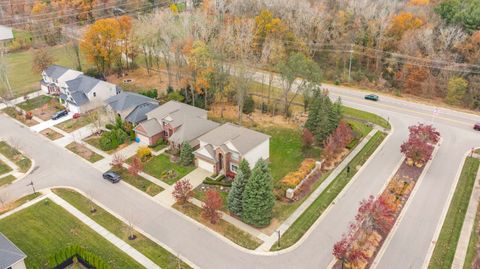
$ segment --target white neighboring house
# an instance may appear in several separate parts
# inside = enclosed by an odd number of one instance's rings
[[[24,261],[27,255],[22,251],[6,237],[0,232],[0,269],[25,269],[26,267]]]
[[[270,136],[264,134],[250,129],[229,123],[226,123],[212,130],[198,138],[200,144],[199,148],[194,153],[196,166],[215,174],[226,174],[224,175],[236,174],[240,161],[243,159],[247,160],[251,168],[255,166],[256,162],[260,159],[269,160],[269,154]]]
[[[61,103],[70,111],[74,113],[84,113],[99,107],[104,106],[107,99],[120,93],[121,93],[121,89],[117,85],[84,75],[81,75],[74,79],[66,81],[61,88],[60,99]]]
[[[58,95],[62,93],[61,87],[65,87],[65,83],[70,80],[72,80],[83,74],[82,72],[57,65],[52,65],[42,72],[41,89],[44,92],[50,94]]]

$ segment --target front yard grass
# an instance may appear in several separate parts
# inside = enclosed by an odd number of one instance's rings
[[[195,169],[194,165],[185,166],[176,163],[172,163],[167,155],[163,154],[159,154],[161,155],[151,157],[149,160],[144,163],[144,172],[167,183],[167,184],[172,185],[177,181]],[[165,174],[169,171],[173,171],[176,173],[170,176]]]
[[[73,118],[55,125],[55,127],[56,127],[68,133],[70,133],[83,127],[93,122],[91,117],[87,115],[83,115],[78,118]]]
[[[63,135],[62,134],[55,131],[52,129],[49,128],[42,130],[40,133],[49,139],[53,141],[63,137]]]
[[[117,168],[112,168],[112,172],[113,171],[119,174],[122,180],[142,191],[153,197],[154,196],[158,194],[164,190],[163,188],[144,178],[139,175],[135,176],[131,175],[128,170],[124,168],[119,169]]]
[[[461,230],[472,192],[476,177],[480,164],[480,160],[475,158],[467,157],[464,165],[445,219],[433,252],[428,268],[435,269],[450,268],[453,261]]]
[[[92,163],[94,163],[104,158],[104,157],[96,153],[89,149],[85,146],[81,144],[76,142],[72,142],[66,146],[66,148],[76,154]]]
[[[347,168],[344,169],[320,195],[287,230],[281,237],[281,246],[279,247],[275,244],[270,251],[274,251],[287,248],[296,243],[307,231],[343,189],[356,173],[355,167],[362,166],[381,143],[385,139],[386,135],[381,132],[376,132],[375,134],[351,161],[349,165],[352,169],[350,173],[347,173]]]
[[[40,196],[40,193],[37,192],[37,193],[27,195],[20,198],[16,200],[2,205],[1,203],[0,205],[0,215],[1,215],[10,211],[34,199]],[[0,232],[1,230],[1,225],[0,227]]]
[[[7,164],[0,160],[0,176],[9,172],[13,170],[7,165]]]
[[[263,243],[259,238],[254,237],[222,219],[219,220],[217,224],[212,224],[208,221],[201,217],[201,208],[197,207],[197,206],[187,202],[185,205],[174,204],[173,207],[184,214],[208,227],[213,230],[221,234],[235,243],[245,248],[253,250],[259,247]]]
[[[12,175],[7,175],[9,176],[1,177],[0,180],[0,187],[1,187],[5,185],[7,185],[13,182],[16,178],[16,177]]]
[[[4,234],[28,256],[25,261],[27,268],[45,268],[48,263],[51,256],[71,245],[79,245],[92,252],[100,257],[113,268],[143,268],[138,263],[124,253],[59,206],[47,199],[44,200],[0,221],[0,231]]]
[[[33,126],[38,124],[38,122],[32,119],[28,120],[27,120],[23,114],[21,115],[20,116],[14,107],[7,107],[2,110],[5,114],[29,127]]]
[[[378,125],[388,130],[392,127],[390,124],[387,120],[382,117],[372,113],[345,106],[342,106],[342,110],[345,116],[365,121]]]
[[[477,249],[479,238],[478,233],[479,235],[480,227],[480,201],[477,206],[477,210],[473,228],[471,233],[469,242],[465,259],[463,269],[474,269],[473,265],[477,251]]]
[[[35,98],[29,99],[17,105],[19,107],[25,111],[30,111],[43,106],[46,104],[48,104],[52,99],[52,97],[45,95],[41,95],[36,97]]]
[[[7,158],[13,162],[18,166],[21,173],[23,173],[27,172],[30,168],[32,164],[31,160],[23,155],[16,149],[7,144],[5,141],[0,141],[0,154],[2,154]]]
[[[91,214],[90,210],[92,203],[86,197],[75,191],[67,189],[54,189],[53,192],[69,203],[109,231],[117,236],[150,259],[162,268],[169,269],[176,269],[178,265],[178,261],[177,257],[142,234],[136,231],[134,232],[137,237],[135,240],[128,240],[130,226],[126,224],[99,206],[94,204],[93,205],[97,211]],[[182,268],[190,268],[186,263],[181,262]]]
[[[101,134],[94,134],[84,139],[83,141],[89,144],[102,151],[104,150],[101,149],[100,144]],[[108,151],[104,151],[105,152],[108,154],[112,154],[124,148],[132,143],[132,141],[128,140],[128,141],[120,145],[116,148]]]

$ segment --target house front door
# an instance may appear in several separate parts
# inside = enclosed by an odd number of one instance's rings
[[[218,158],[219,160],[218,168],[218,172],[221,172],[223,169],[223,154],[220,153]]]

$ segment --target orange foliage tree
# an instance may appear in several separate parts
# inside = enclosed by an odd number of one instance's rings
[[[420,27],[424,24],[423,20],[419,18],[413,14],[409,12],[400,12],[399,14],[393,17],[390,23],[389,34],[396,38],[398,40],[401,38],[406,31],[419,28]]]

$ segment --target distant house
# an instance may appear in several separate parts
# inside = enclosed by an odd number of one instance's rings
[[[196,166],[213,173],[226,174],[232,173],[235,174],[238,168],[239,163],[243,159],[247,160],[252,169],[259,159],[269,160],[269,152],[270,136],[264,134],[253,130],[232,124],[226,123],[219,127],[212,130],[198,138],[199,143],[199,147],[194,153]]]
[[[81,75],[76,78],[65,82],[65,87],[61,87],[60,99],[62,104],[70,111],[74,113],[84,113],[96,108],[104,106],[107,99],[121,93],[121,89],[115,85],[98,79],[83,75]]]
[[[198,137],[219,126],[219,124],[207,119],[207,111],[199,108],[175,101],[170,101],[147,113],[147,120],[139,124],[135,129],[136,134],[138,139],[143,143],[150,145],[156,144],[160,138],[166,141],[173,147],[179,148],[183,142],[188,142],[194,148],[199,145]]]
[[[62,93],[61,87],[66,87],[65,84],[68,81],[74,79],[83,74],[82,72],[70,69],[62,66],[56,65],[52,65],[42,72],[41,89],[45,93],[58,95]]]
[[[122,119],[135,125],[147,119],[147,113],[157,108],[159,105],[157,101],[153,99],[143,95],[131,92],[126,92],[124,91],[117,95],[113,96],[109,98],[105,101],[107,105],[107,109],[109,109],[122,118]]]
[[[23,252],[6,237],[0,232],[0,269],[25,269],[26,267],[24,261],[27,255]]]
[[[14,37],[13,33],[12,28],[2,25],[0,25],[0,42],[5,42],[10,41],[14,39]]]

